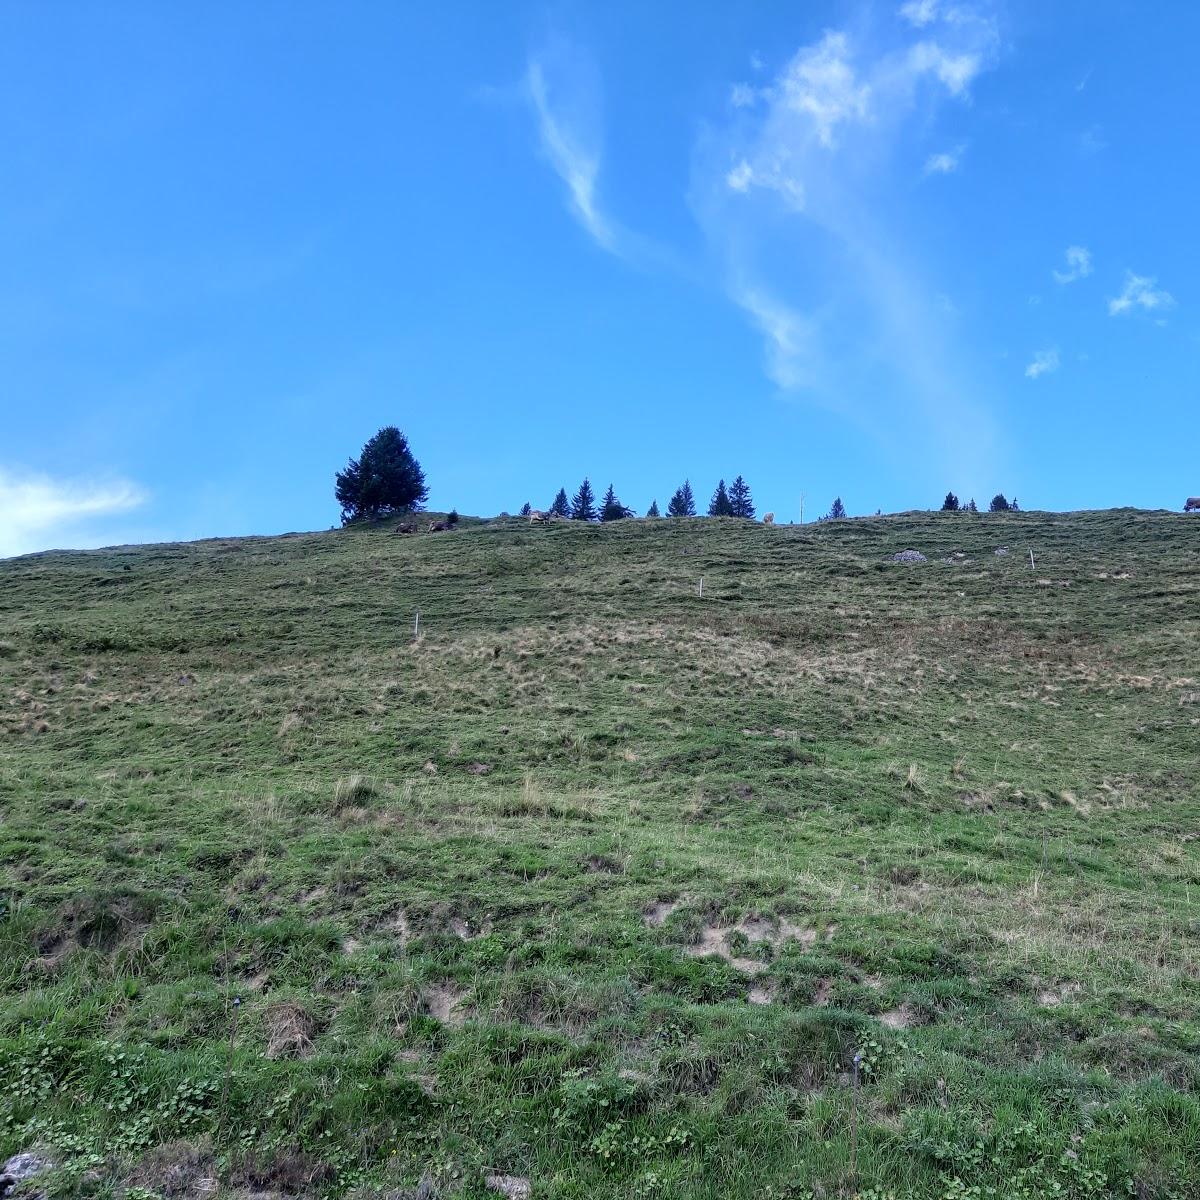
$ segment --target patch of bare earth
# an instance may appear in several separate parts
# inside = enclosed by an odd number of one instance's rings
[[[422,994],[426,1010],[430,1015],[443,1024],[455,1027],[463,1025],[468,1016],[465,1007],[466,993],[450,985],[430,985],[424,989]]]
[[[719,956],[736,969],[750,975],[760,974],[767,969],[767,962],[735,954],[730,945],[731,935],[740,934],[753,946],[766,944],[774,948],[791,940],[798,941],[805,949],[816,942],[817,934],[815,930],[797,925],[785,919],[774,923],[762,917],[748,917],[731,926],[704,925],[698,942],[684,949],[690,957]]]
[[[1055,988],[1046,988],[1038,993],[1038,1002],[1041,1007],[1055,1008],[1071,1002],[1082,992],[1082,985],[1078,983],[1064,983]]]
[[[880,1014],[879,1022],[889,1029],[898,1030],[908,1029],[917,1023],[917,1014],[911,1006],[904,1004],[896,1008]]]

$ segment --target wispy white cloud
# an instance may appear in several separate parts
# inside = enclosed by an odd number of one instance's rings
[[[1062,271],[1055,269],[1053,275],[1056,281],[1061,284],[1066,284],[1088,276],[1092,271],[1092,257],[1090,252],[1087,248],[1080,246],[1069,246],[1065,252],[1066,264],[1066,269]]]
[[[101,519],[136,508],[145,501],[145,494],[132,483],[120,480],[97,483],[59,479],[0,468],[0,558],[63,545],[94,545],[105,540],[95,525]]]
[[[1045,374],[1057,371],[1060,365],[1060,356],[1057,347],[1035,352],[1032,360],[1025,369],[1025,376],[1034,381]]]
[[[813,367],[816,326],[812,320],[759,289],[747,288],[734,292],[734,299],[751,317],[764,335],[767,347],[767,375],[782,389],[794,389],[812,384],[814,377]]]
[[[778,83],[779,100],[788,111],[808,118],[820,143],[827,148],[834,145],[834,131],[839,124],[850,121],[861,121],[867,117],[871,91],[870,85],[859,79],[850,60],[848,39],[844,33],[827,32],[818,44],[799,50]]]
[[[1127,314],[1139,308],[1147,311],[1164,310],[1174,306],[1175,300],[1167,291],[1156,288],[1157,279],[1140,276],[1127,269],[1123,288],[1120,294],[1108,301],[1108,309],[1110,316]]]
[[[931,24],[938,16],[938,5],[937,0],[908,0],[899,9],[899,15],[917,28],[921,28]]]
[[[730,102],[734,108],[750,107],[755,103],[758,97],[757,91],[749,85],[744,83],[737,83],[732,86],[730,94]]]
[[[584,228],[605,249],[614,250],[616,240],[615,229],[599,205],[597,186],[601,157],[594,97],[584,92],[593,86],[590,72],[580,70],[574,53],[562,45],[556,45],[543,57],[529,60],[525,81],[527,94],[536,114],[542,152],[567,187],[571,210]],[[550,77],[560,78],[574,90],[569,99],[559,98],[552,90]]]
[[[927,135],[943,104],[966,101],[973,83],[994,59],[999,41],[991,21],[960,4],[956,18],[933,4],[919,34],[897,33],[903,25],[877,26],[867,20],[850,30],[829,30],[809,45],[802,45],[727,128],[707,128],[698,148],[692,198],[694,209],[728,274],[729,294],[764,337],[766,375],[781,389],[832,408],[894,446],[920,429],[961,471],[994,454],[995,429],[952,329],[961,316],[945,299],[945,282],[931,277],[904,222],[903,150]],[[931,172],[952,170],[964,152],[965,142],[929,159]]]
[[[959,168],[964,147],[959,146],[953,150],[936,153],[929,156],[926,160],[924,168],[925,174],[951,174]]]
[[[983,66],[983,56],[977,52],[952,53],[936,42],[920,42],[909,50],[909,64],[915,74],[934,74],[954,96],[962,96]]]

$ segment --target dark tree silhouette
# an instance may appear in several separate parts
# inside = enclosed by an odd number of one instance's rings
[[[997,494],[991,501],[989,507],[989,511],[993,513],[1003,511],[1009,511],[1010,505],[1003,494]]]
[[[570,505],[565,488],[560,488],[553,502],[549,511],[552,514],[564,518],[570,516]]]
[[[847,514],[843,503],[840,496],[835,498],[828,513],[821,520],[833,520],[845,518]]]
[[[572,501],[570,515],[573,520],[594,521],[597,517],[594,494],[588,479],[585,477]]]
[[[341,508],[343,523],[363,518],[375,518],[393,513],[420,510],[428,494],[423,473],[404,436],[395,426],[381,428],[365,445],[358,458],[350,460],[345,470],[338,472],[335,479],[335,496]]]
[[[602,502],[600,512],[600,521],[607,522],[628,518],[633,515],[631,510],[621,504],[615,493],[614,486],[610,483]]]
[[[959,511],[960,507],[959,501],[956,495],[952,492],[948,492],[941,508],[941,511],[950,511],[954,512]]]
[[[973,513],[977,513],[978,511],[977,504],[973,498],[968,501],[968,503],[963,507],[962,511]]]
[[[531,505],[527,500],[520,509],[520,515],[524,517],[528,517],[532,510]]]
[[[1009,507],[1011,511],[1021,511],[1016,497],[1014,496],[1010,502]]]
[[[668,516],[675,517],[682,517],[695,516],[696,512],[693,493],[689,481],[685,479],[683,485],[676,490],[668,506]]]
[[[661,516],[656,498],[652,503],[646,514],[646,518],[658,518]]]
[[[733,516],[750,519],[755,518],[755,507],[753,503],[750,490],[742,476],[738,475],[731,486],[729,492],[729,498]]]
[[[716,517],[730,516],[734,515],[732,503],[723,479],[721,478],[709,504],[708,515]]]

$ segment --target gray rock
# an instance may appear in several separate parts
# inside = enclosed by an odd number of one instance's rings
[[[6,1161],[0,1171],[0,1200],[10,1195],[19,1184],[54,1165],[53,1161],[46,1155],[33,1151],[27,1151],[16,1154]]]
[[[1010,552],[1007,547],[997,547],[994,552],[995,555],[1000,556],[1006,555]]]
[[[923,563],[927,561],[926,556],[914,549],[909,548],[902,551],[892,556],[892,561],[899,563]]]

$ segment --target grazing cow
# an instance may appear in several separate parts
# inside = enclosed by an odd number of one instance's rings
[[[454,528],[453,524],[448,521],[439,521],[435,520],[430,522],[429,529],[430,533],[445,531],[450,531]]]
[[[414,534],[418,531],[416,522],[405,522],[397,525],[394,530],[394,533],[403,535]]]
[[[1200,497],[1189,497],[1186,501],[1184,508],[1184,512],[1200,511]]]
[[[550,514],[539,510],[531,510],[529,514],[529,522],[531,525],[536,523],[541,524],[549,523],[550,519]]]
[[[763,520],[764,525],[774,525],[774,513],[771,512],[764,515]]]

